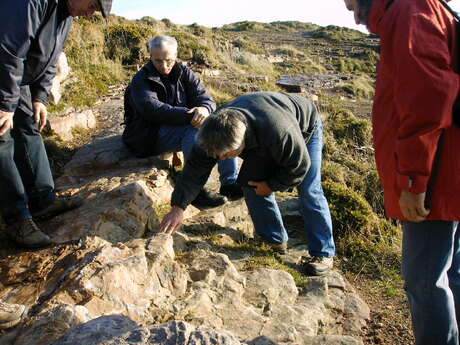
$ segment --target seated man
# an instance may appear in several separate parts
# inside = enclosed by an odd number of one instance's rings
[[[186,161],[196,140],[197,129],[215,108],[215,102],[192,70],[176,61],[178,47],[175,38],[167,36],[157,36],[149,42],[150,55],[151,59],[134,77],[130,85],[125,92],[125,123],[126,127],[123,134],[123,141],[134,154],[141,157],[161,154],[167,152],[183,151]],[[235,185],[237,174],[237,163],[235,159],[221,161],[218,166],[221,184],[220,195],[213,193],[203,187],[192,204],[201,207],[218,206],[226,202],[224,195],[233,199],[242,198],[242,190]]]
[[[218,159],[222,160],[239,156],[244,160],[238,178],[238,184],[242,185],[245,199],[257,235],[275,250],[284,253],[287,247],[288,238],[273,191],[283,191],[298,185],[301,211],[304,218],[305,230],[308,240],[310,257],[304,263],[307,273],[317,275],[325,274],[332,266],[335,251],[329,207],[321,186],[322,136],[322,122],[313,102],[303,97],[274,92],[259,92],[241,96],[222,107],[205,121],[198,134],[198,139],[186,164],[182,176],[176,184],[171,201],[172,209],[165,217],[160,225],[159,232],[173,233],[182,222],[184,210],[202,187]]]

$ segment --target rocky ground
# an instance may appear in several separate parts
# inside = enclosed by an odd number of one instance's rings
[[[325,277],[306,277],[297,263],[299,258],[307,253],[304,239],[292,238],[288,255],[279,257],[267,248],[254,246],[251,240],[253,232],[244,203],[240,200],[209,211],[201,211],[192,207],[188,208],[185,226],[173,236],[157,234],[155,230],[167,207],[172,187],[168,174],[169,161],[161,157],[134,160],[120,142],[122,97],[117,89],[92,111],[99,124],[98,132],[88,145],[83,146],[63,168],[63,174],[55,182],[61,194],[81,196],[86,202],[78,209],[39,224],[55,240],[55,245],[41,250],[27,251],[17,248],[2,235],[0,243],[0,298],[11,303],[22,303],[30,306],[29,316],[19,327],[0,333],[0,345],[93,344],[272,344],[295,345],[338,344],[348,345],[362,344],[362,332],[371,313],[368,307],[340,272],[335,270]],[[282,209],[291,212],[296,202],[288,199]]]

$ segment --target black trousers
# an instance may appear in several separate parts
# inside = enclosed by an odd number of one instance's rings
[[[21,219],[31,218],[31,211],[45,207],[55,199],[54,184],[42,137],[38,129],[38,123],[34,123],[33,117],[28,115],[18,108],[13,117],[14,127],[0,138],[0,212],[7,224],[10,224]]]

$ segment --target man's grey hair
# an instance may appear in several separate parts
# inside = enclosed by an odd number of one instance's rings
[[[197,137],[197,144],[206,152],[208,156],[217,158],[221,155],[244,147],[244,142],[247,126],[247,121],[244,115],[238,110],[228,108],[224,108],[215,112],[206,119],[199,131]]]
[[[177,41],[174,37],[163,35],[159,35],[150,40],[148,44],[149,50],[151,53],[153,49],[172,48],[177,51],[178,45]]]

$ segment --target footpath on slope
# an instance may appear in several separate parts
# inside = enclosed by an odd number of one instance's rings
[[[61,194],[82,196],[85,201],[82,207],[39,224],[52,238],[56,244],[48,248],[33,251],[17,248],[0,231],[0,298],[10,303],[28,304],[31,308],[28,317],[21,325],[0,334],[0,345],[123,344],[185,344],[312,345],[327,344],[357,345],[363,343],[359,336],[369,317],[369,309],[342,275],[335,270],[325,277],[307,277],[302,275],[296,261],[307,252],[304,239],[292,238],[288,255],[279,258],[267,248],[250,246],[253,230],[244,201],[229,203],[220,208],[204,211],[191,207],[187,209],[185,226],[172,236],[154,232],[167,207],[173,186],[168,174],[169,161],[158,157],[135,159],[123,146],[120,139],[122,116],[122,96],[115,94],[93,110],[100,127],[94,141],[78,150],[55,183]],[[296,200],[286,200],[281,206],[284,212],[296,216]]]

